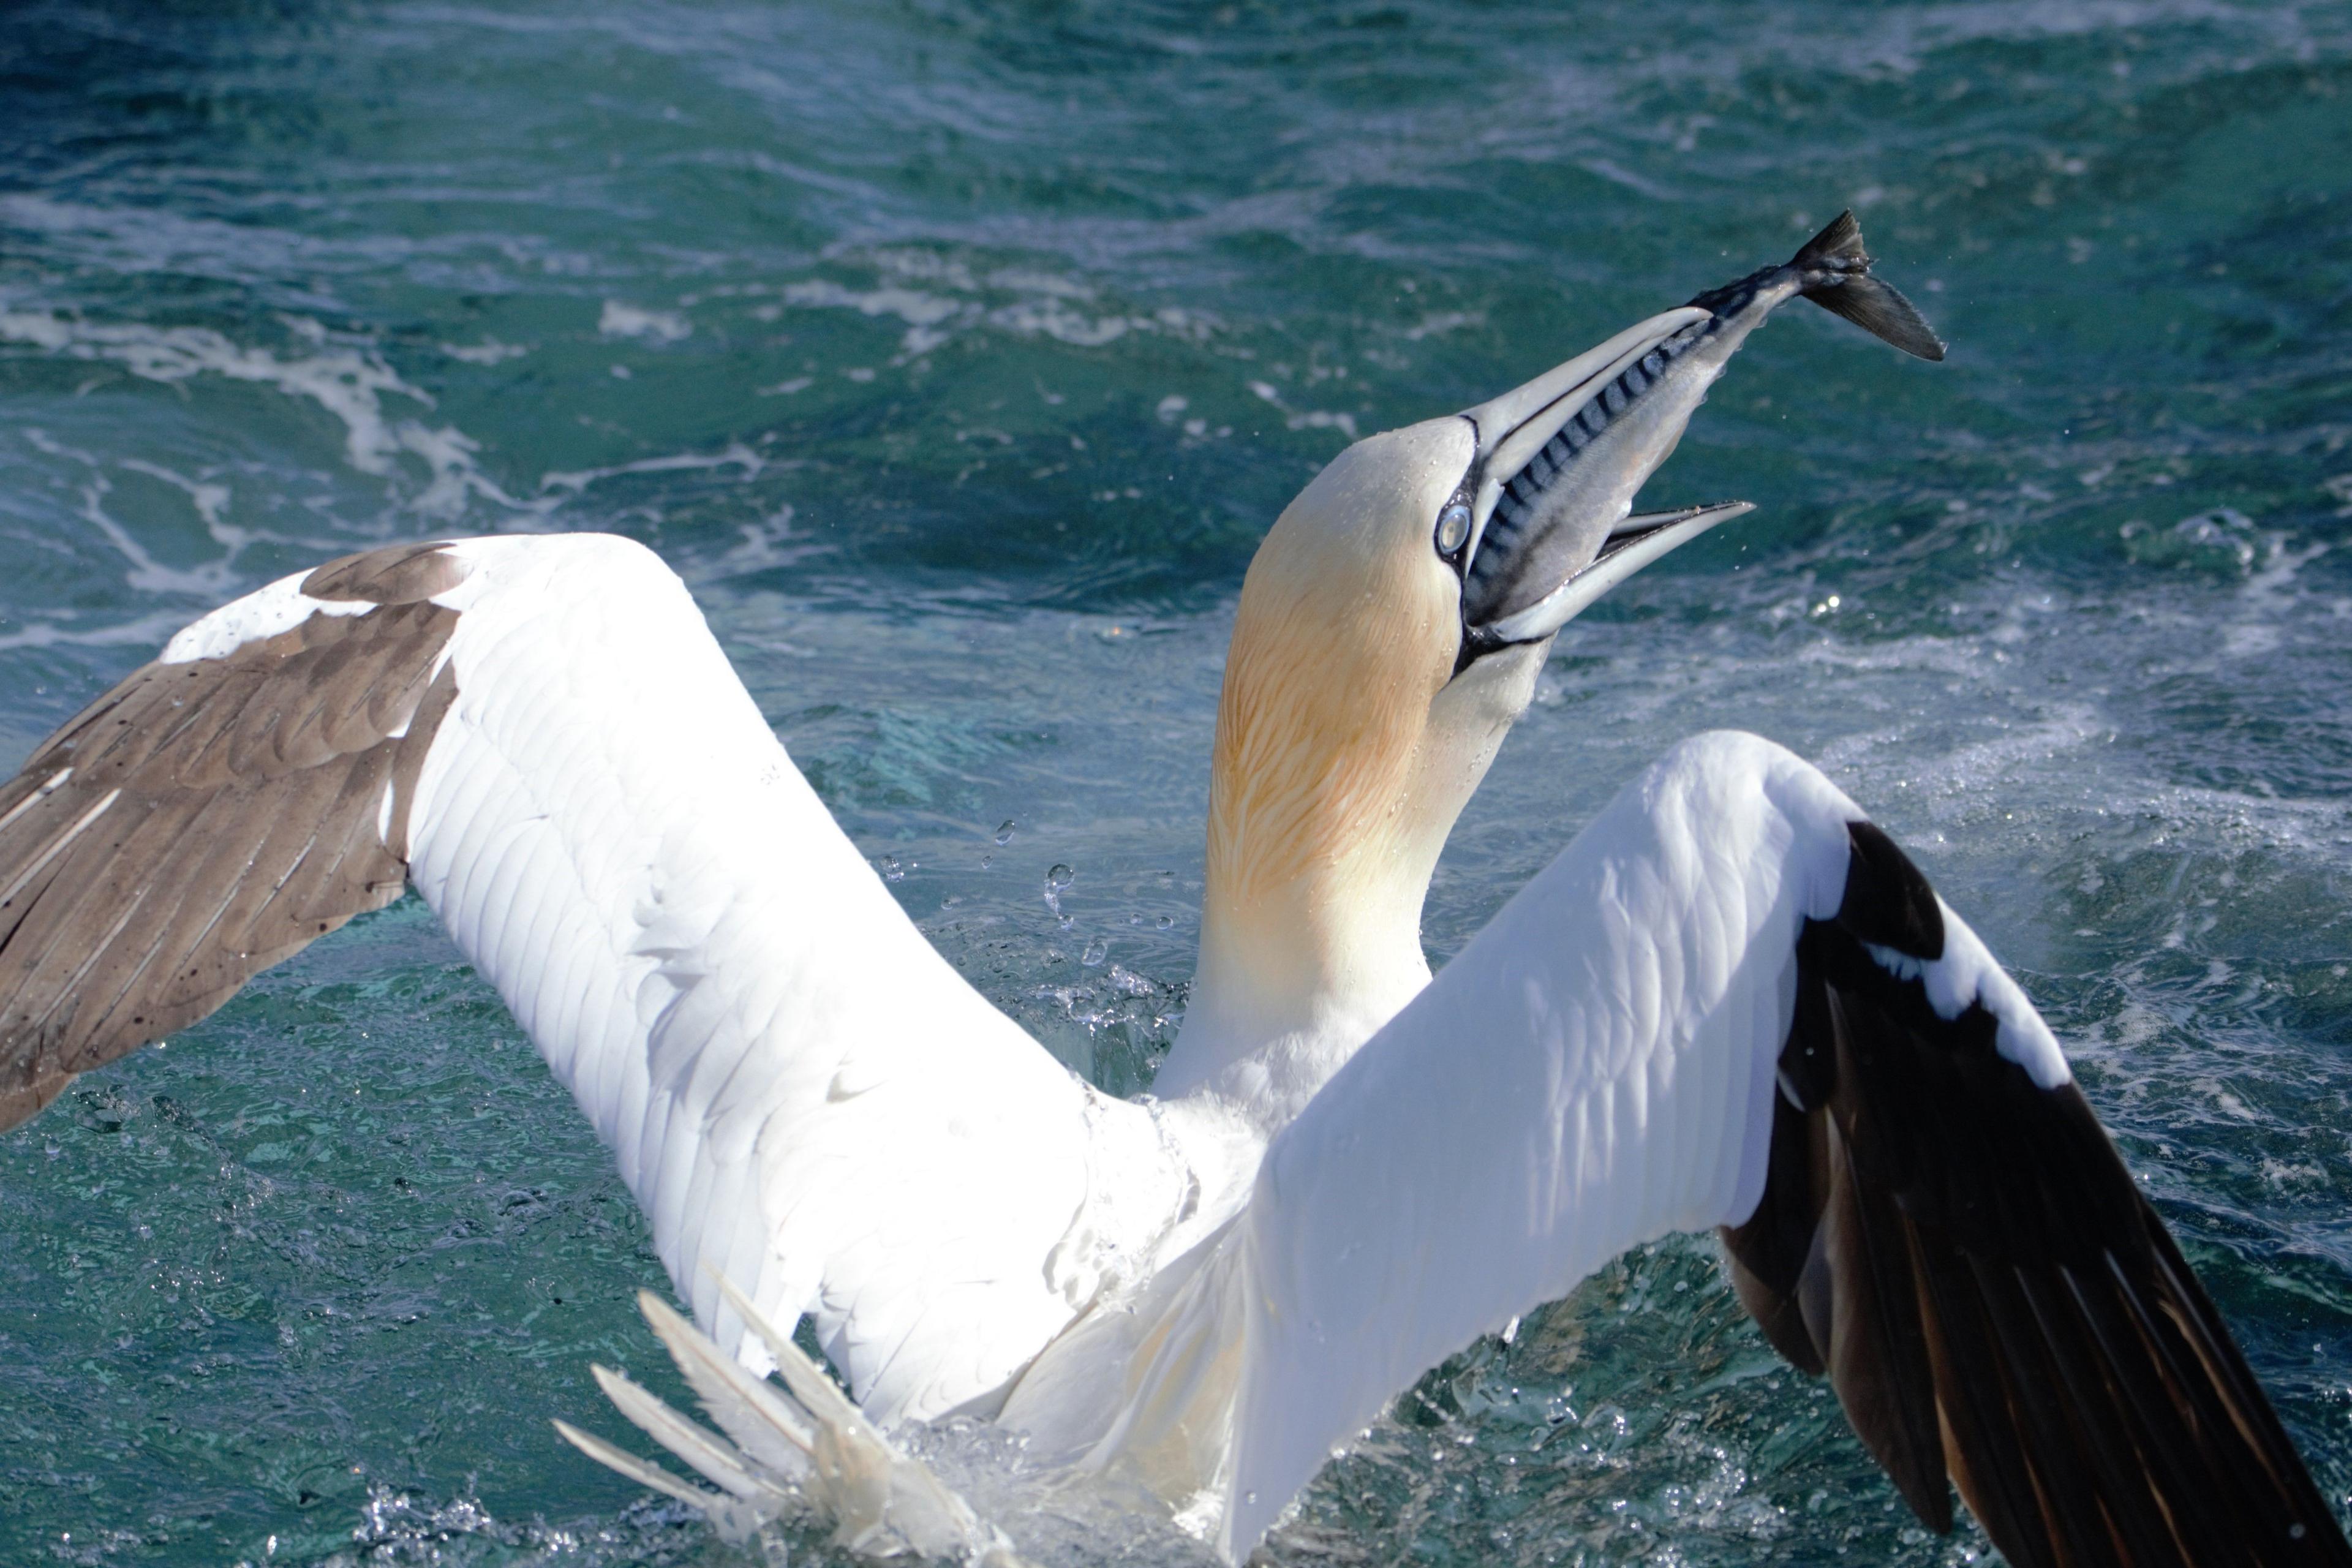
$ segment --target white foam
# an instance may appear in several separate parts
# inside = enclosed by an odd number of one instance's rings
[[[463,363],[487,366],[495,365],[509,359],[524,356],[530,352],[527,347],[507,344],[491,338],[486,338],[478,345],[440,344],[444,353]]]
[[[186,493],[204,525],[215,539],[225,543],[243,543],[243,531],[230,529],[223,522],[224,512],[232,496],[226,486],[190,479],[159,464],[138,458],[126,458],[120,464],[124,469],[154,478]]]
[[[866,258],[877,269],[897,279],[863,290],[829,279],[811,279],[785,286],[780,296],[787,305],[803,309],[845,309],[871,317],[892,317],[907,324],[896,362],[901,363],[946,343],[958,333],[985,325],[1023,337],[1046,337],[1078,347],[1100,347],[1132,333],[1149,333],[1198,342],[1214,331],[1214,323],[1203,314],[1171,309],[1146,315],[1116,310],[1094,311],[1082,308],[1095,300],[1095,290],[1077,281],[1024,268],[1002,268],[981,277],[961,263],[917,251],[882,251]]]
[[[581,470],[551,471],[542,476],[539,485],[541,491],[567,491],[575,494],[602,480],[626,475],[705,469],[733,466],[741,468],[744,480],[755,478],[767,467],[767,460],[740,440],[716,454],[682,454],[639,459],[626,463]]]
[[[122,524],[107,511],[104,501],[113,488],[102,473],[94,472],[79,490],[80,513],[130,564],[124,577],[131,586],[146,591],[184,595],[216,600],[234,587],[236,580],[228,557],[191,568],[175,568],[158,562]]]
[[[180,612],[156,612],[133,620],[86,628],[68,627],[53,622],[34,622],[0,636],[0,650],[58,646],[95,647],[131,646],[144,648],[173,632],[180,625]]]
[[[1261,400],[1274,406],[1284,414],[1287,429],[1296,430],[1313,428],[1336,428],[1351,442],[1358,438],[1358,430],[1351,413],[1325,410],[1296,411],[1288,406],[1278,389],[1265,381],[1252,380],[1246,384],[1249,391]]]
[[[2296,579],[2304,566],[2330,550],[2323,542],[2294,548],[2285,531],[2266,532],[2258,548],[2248,551],[2249,574],[2238,595],[2239,616],[2223,630],[2220,652],[2225,659],[2245,658],[2273,653],[2283,644],[2284,627],[2293,611]]]
[[[242,346],[211,328],[100,323],[40,310],[0,309],[0,341],[21,343],[75,359],[117,363],[140,378],[173,385],[205,374],[265,386],[315,403],[344,426],[346,459],[354,469],[372,476],[390,476],[404,454],[423,459],[432,479],[414,507],[429,516],[454,516],[469,494],[518,506],[472,463],[474,444],[453,427],[431,428],[417,419],[388,417],[382,400],[395,395],[432,408],[431,395],[407,383],[373,353],[353,345],[329,346],[326,329],[304,318],[281,318],[295,335],[320,347],[317,353],[286,358],[267,349]]]
[[[604,302],[597,330],[605,337],[634,338],[664,343],[682,341],[691,334],[691,325],[681,313],[637,308],[617,300],[608,300]]]
[[[890,315],[908,324],[901,342],[901,356],[911,358],[945,343],[953,334],[942,325],[961,318],[967,321],[978,317],[978,305],[948,300],[916,289],[888,285],[865,291],[853,290],[830,280],[819,279],[791,285],[782,291],[786,303],[801,307],[850,309],[870,317]]]
[[[741,541],[688,578],[721,579],[774,569],[832,552],[833,546],[813,541],[796,540],[792,526],[795,509],[787,503],[759,522],[738,525]]]

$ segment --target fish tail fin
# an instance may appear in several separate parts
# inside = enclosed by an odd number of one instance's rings
[[[1908,353],[1930,361],[1941,361],[1947,347],[1909,300],[1892,286],[1868,274],[1872,259],[1865,252],[1858,222],[1850,209],[1842,213],[1796,253],[1789,266],[1804,276],[1801,290],[1804,297]]]
[[[1912,355],[1929,361],[1941,361],[1948,349],[1908,300],[1890,284],[1858,272],[1818,289],[1808,287],[1803,297]]]
[[[1843,211],[1803,246],[1789,264],[1801,271],[1855,271],[1866,269],[1873,260],[1864,250],[1859,224],[1851,209]]]

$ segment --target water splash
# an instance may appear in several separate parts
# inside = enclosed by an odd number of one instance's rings
[[[423,463],[430,478],[410,505],[425,518],[453,518],[476,496],[511,509],[520,506],[475,465],[478,445],[455,427],[385,412],[385,398],[397,398],[430,410],[435,399],[404,380],[366,345],[336,342],[322,325],[308,318],[286,317],[288,329],[311,351],[282,356],[272,350],[238,344],[213,328],[99,322],[70,314],[0,304],[0,340],[68,358],[112,363],[144,380],[173,385],[204,375],[263,385],[314,404],[344,426],[346,459],[359,473],[389,477],[404,458]]]

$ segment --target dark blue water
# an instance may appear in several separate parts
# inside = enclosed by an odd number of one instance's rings
[[[892,888],[968,974],[1069,1061],[1121,1090],[1147,1082],[1190,975],[1208,739],[1226,626],[1249,552],[1286,498],[1351,437],[1486,398],[1640,316],[1782,256],[1844,205],[1954,351],[1926,367],[1795,306],[1747,350],[1647,500],[1754,499],[1761,510],[1645,574],[1578,625],[1447,853],[1427,931],[1442,958],[1651,754],[1692,730],[1737,723],[1806,751],[1898,836],[2029,987],[2335,1497],[2352,1488],[2352,12],[2324,4],[1465,5],[17,5],[0,16],[0,764],[219,600],[331,554],[393,539],[521,529],[614,529],[653,544],[689,579],[772,721]],[[326,941],[166,1047],[92,1077],[0,1146],[0,1560],[31,1563],[757,1563],[554,1442],[555,1414],[618,1434],[586,1373],[601,1359],[674,1390],[629,1299],[660,1272],[604,1154],[492,997],[412,901]],[[1922,1535],[1815,1387],[1774,1363],[1696,1240],[1639,1255],[1426,1381],[1270,1546],[1279,1563],[1960,1563],[1982,1539]],[[1055,1561],[1139,1561],[1170,1542],[1039,1525]],[[1076,868],[1059,924],[1040,894],[1055,863]]]

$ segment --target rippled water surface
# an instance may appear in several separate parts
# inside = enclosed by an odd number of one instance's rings
[[[2325,4],[1658,5],[1567,9],[1430,4],[256,4],[12,5],[0,21],[0,763],[8,763],[199,611],[278,574],[382,540],[584,527],[643,539],[686,574],[772,722],[905,905],[985,992],[1101,1082],[1140,1088],[1181,1010],[1195,931],[1206,749],[1227,622],[1251,548],[1289,494],[1351,437],[1479,401],[1647,312],[1784,255],[1842,205],[1955,347],[1937,367],[1793,306],[1740,357],[1649,499],[1754,498],[1761,510],[1641,577],[1573,627],[1440,870],[1426,934],[1444,956],[1660,747],[1705,726],[1748,726],[1807,752],[1904,841],[2027,984],[2335,1497],[2352,1491],[2352,13]],[[674,1391],[630,1297],[660,1272],[607,1158],[490,994],[412,900],[325,941],[197,1028],[82,1083],[0,1147],[0,1562],[754,1563],[554,1442],[551,1414],[618,1431],[586,1368],[619,1363]],[[1277,1563],[1948,1563],[1985,1548],[1917,1531],[1816,1386],[1778,1366],[1696,1238],[1646,1251],[1429,1378],[1274,1538]],[[1181,1558],[1174,1542],[1033,1518],[1051,1560]],[[823,1560],[809,1531],[767,1549]]]

